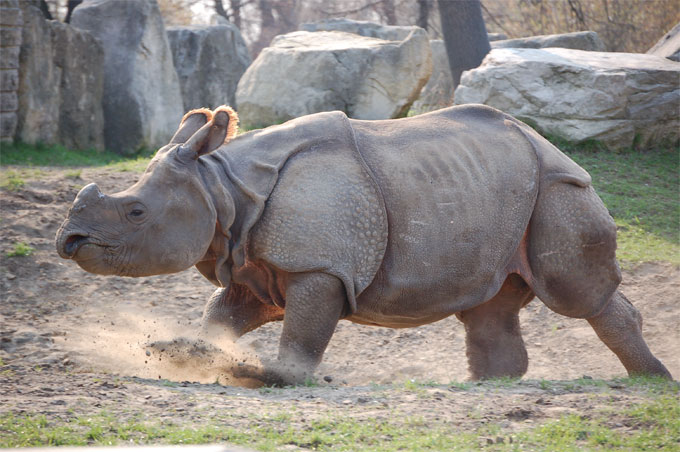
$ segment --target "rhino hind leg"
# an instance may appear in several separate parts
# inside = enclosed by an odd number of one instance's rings
[[[616,226],[604,205],[591,186],[582,187],[566,183],[554,183],[540,192],[529,227],[528,255],[532,276],[531,285],[537,297],[551,309],[559,314],[575,318],[588,318],[600,312],[609,300],[620,283],[621,277],[615,254],[616,246]]]
[[[655,375],[668,378],[672,378],[665,366],[652,354],[642,336],[641,330],[642,326],[642,318],[639,312],[620,291],[616,291],[611,300],[602,312],[595,316],[587,319],[600,339],[614,352],[626,369],[629,375]]]
[[[217,288],[205,306],[201,322],[201,333],[205,336],[227,333],[235,339],[248,332],[253,330],[266,323],[283,319],[284,310],[276,306],[264,304],[245,286],[233,284],[228,288]]]
[[[540,192],[530,224],[530,237],[527,250],[532,274],[531,286],[537,297],[553,311],[569,317],[587,319],[601,340],[617,355],[629,374],[645,374],[670,376],[665,367],[652,355],[641,334],[642,318],[636,309],[617,289],[622,277],[615,255],[616,245],[616,226],[604,205],[591,186],[582,187],[566,183],[555,183]]]
[[[531,300],[534,295],[530,287],[517,274],[511,274],[505,281],[498,294],[488,301],[474,308],[461,312],[457,316],[464,323],[466,334],[466,353],[468,360],[470,374],[472,379],[484,379],[498,377],[520,377],[526,372],[528,364],[528,355],[521,334],[518,314],[521,308]]]

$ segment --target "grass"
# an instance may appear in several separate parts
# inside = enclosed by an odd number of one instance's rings
[[[0,154],[0,165],[44,166],[69,167],[78,167],[101,166],[119,164],[126,166],[135,161],[141,159],[148,160],[152,153],[148,151],[142,151],[134,156],[123,156],[107,151],[86,150],[78,151],[71,150],[59,145],[47,145],[39,144],[33,145],[20,143],[3,143]]]
[[[33,247],[24,242],[16,242],[13,246],[11,250],[6,253],[6,257],[25,257],[31,255],[35,251]]]
[[[25,181],[21,174],[16,171],[11,170],[4,172],[0,173],[0,188],[5,189],[11,191],[17,191],[25,185]]]
[[[476,427],[463,430],[447,421],[426,421],[422,418],[397,414],[377,419],[355,419],[347,413],[329,411],[324,417],[305,421],[306,413],[284,409],[279,412],[252,415],[249,423],[231,424],[229,413],[201,417],[200,422],[188,420],[152,421],[142,412],[117,416],[105,411],[85,416],[76,416],[73,412],[49,417],[38,413],[20,416],[9,413],[0,416],[0,448],[18,447],[153,444],[198,444],[228,442],[267,451],[295,446],[306,449],[334,451],[408,451],[470,450],[509,451],[532,450],[536,451],[625,450],[677,450],[680,446],[680,406],[678,383],[654,378],[637,377],[608,381],[584,379],[553,383],[558,386],[615,387],[625,391],[634,390],[644,401],[621,407],[616,397],[599,399],[608,404],[586,416],[567,414],[555,420],[544,420],[539,424],[512,425],[480,419]],[[495,382],[482,384],[486,390],[495,391]],[[522,382],[503,382],[511,390]]]

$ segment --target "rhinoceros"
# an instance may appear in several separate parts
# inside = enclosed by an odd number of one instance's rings
[[[622,278],[615,256],[617,227],[594,190],[589,174],[526,124],[493,108],[469,104],[396,120],[352,120],[341,112],[323,112],[236,136],[238,117],[230,107],[187,112],[170,143],[158,150],[136,185],[114,195],[104,195],[94,183],[81,189],[55,239],[58,253],[91,273],[137,277],[177,272],[193,267],[218,287],[204,309],[202,328],[217,327],[231,330],[236,338],[270,321],[284,320],[277,360],[255,376],[269,384],[297,383],[313,375],[339,320],[393,328],[416,327],[455,314],[464,325],[469,372],[472,379],[524,375],[528,362],[517,313],[536,296],[555,313],[587,320],[604,343],[617,355],[629,374],[671,375],[650,351],[641,334],[641,315],[617,288]]]

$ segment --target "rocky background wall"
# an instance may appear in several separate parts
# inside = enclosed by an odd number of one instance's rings
[[[23,15],[23,35],[20,55],[18,93],[18,116],[16,138],[27,143],[59,144],[76,149],[104,149],[103,129],[104,125],[102,105],[103,83],[103,52],[101,44],[89,33],[54,20],[45,20],[40,9],[31,2],[21,1],[20,5]]]
[[[170,138],[185,110],[229,104],[237,108],[245,128],[261,127],[309,113],[338,109],[355,118],[382,119],[426,112],[454,104],[454,87],[444,41],[428,39],[437,34],[438,18],[420,16],[404,7],[394,13],[369,7],[360,14],[379,14],[387,22],[412,24],[417,16],[419,25],[391,25],[341,18],[305,22],[307,1],[301,0],[299,10],[291,10],[284,1],[269,4],[277,16],[261,14],[257,26],[247,20],[246,10],[219,11],[218,6],[239,3],[213,2],[218,14],[201,26],[193,23],[186,0],[85,0],[72,11],[70,24],[44,18],[45,4],[56,5],[56,0],[0,0],[0,139],[59,144],[76,149],[106,149],[125,154],[161,146]],[[674,27],[646,55],[605,51],[627,45],[604,27],[605,40],[592,30],[510,39],[503,33],[489,33],[492,51],[479,67],[466,73],[455,97],[455,103],[483,102],[530,121],[542,130],[575,141],[598,139],[613,150],[638,145],[649,146],[678,141],[678,111],[680,107],[680,26]],[[505,21],[513,15],[487,17],[487,22],[513,30]],[[533,16],[525,14],[529,30],[550,30],[556,27],[536,24]],[[627,17],[639,15],[644,2],[636,5]],[[343,1],[329,0],[328,5],[340,11]],[[555,48],[572,49],[572,53],[556,52]],[[644,19],[659,21],[656,13]],[[629,42],[639,44],[640,35]]]
[[[0,141],[12,141],[16,130],[18,102],[17,97],[19,56],[22,34],[22,14],[17,0],[0,0]]]

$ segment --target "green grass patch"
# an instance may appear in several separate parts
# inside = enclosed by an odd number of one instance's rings
[[[548,450],[571,451],[596,450],[656,450],[675,451],[680,450],[680,400],[675,396],[667,395],[654,400],[638,404],[621,412],[614,407],[607,413],[599,417],[591,419],[587,417],[573,414],[565,416],[556,421],[547,423],[534,429],[519,433],[514,439],[520,450]],[[626,430],[622,431],[612,427],[612,424],[624,425]]]
[[[249,415],[249,422],[236,427],[227,413],[201,417],[199,421],[192,421],[178,413],[177,417],[170,421],[149,420],[144,412],[116,416],[106,411],[79,417],[72,412],[49,418],[38,413],[21,416],[9,413],[0,416],[0,448],[22,447],[149,444],[200,444],[227,442],[246,446],[265,451],[278,450],[294,446],[305,449],[328,451],[407,451],[474,450],[505,451],[677,450],[680,446],[680,384],[651,376],[608,380],[581,379],[570,381],[545,382],[549,389],[565,389],[570,386],[579,387],[579,391],[590,388],[599,394],[620,391],[633,391],[645,400],[640,403],[621,406],[618,398],[597,398],[604,404],[600,411],[592,411],[584,415],[570,414],[555,420],[544,420],[539,424],[512,425],[482,419],[482,412],[468,414],[469,419],[478,419],[477,426],[464,431],[447,421],[435,421],[389,412],[384,419],[354,419],[346,412],[329,411],[323,418],[305,421],[307,412],[283,408],[279,411]],[[511,389],[533,383],[509,380],[486,381],[471,390],[477,396],[482,392],[496,392],[499,383]],[[431,384],[415,385],[420,390]]]
[[[586,416],[572,414],[519,431],[490,421],[468,431],[463,431],[448,423],[427,421],[417,417],[357,420],[338,413],[309,422],[295,422],[296,415],[285,412],[254,416],[251,423],[239,429],[229,425],[229,417],[204,419],[198,424],[180,424],[173,421],[145,421],[143,412],[122,420],[106,412],[88,416],[72,416],[49,419],[39,414],[23,416],[8,414],[0,416],[0,448],[19,447],[149,444],[200,444],[228,442],[267,451],[295,446],[306,449],[332,451],[397,451],[482,450],[505,451],[530,450],[543,451],[620,450],[678,450],[680,438],[680,402],[677,395],[667,394],[622,409],[613,402],[606,411]]]
[[[16,191],[22,188],[25,184],[25,180],[19,172],[10,170],[8,171],[3,171],[0,175],[0,188],[11,191]]]
[[[24,242],[16,242],[13,246],[11,250],[6,253],[6,257],[25,257],[31,255],[35,251],[33,247]]]
[[[241,431],[229,426],[227,421],[209,420],[197,425],[180,425],[173,422],[144,422],[141,414],[124,421],[119,421],[111,414],[102,413],[90,416],[48,420],[44,415],[17,416],[10,414],[0,416],[0,448],[16,447],[109,445],[140,444],[203,444],[219,442],[226,442],[253,447],[266,451],[292,445],[307,449],[347,451],[360,450],[382,450],[387,451],[410,450],[465,450],[476,443],[475,435],[471,434],[452,434],[452,429],[443,425],[431,426],[418,419],[408,419],[401,423],[374,420],[362,421],[329,418],[310,422],[303,426],[293,427],[289,425],[290,416],[285,414],[254,418],[253,426]]]
[[[15,143],[3,143],[0,155],[0,165],[11,165],[36,166],[77,167],[87,167],[113,165],[121,170],[137,170],[140,161],[148,162],[153,152],[149,151],[141,151],[133,156],[124,156],[107,151],[85,150],[77,151],[58,145],[46,145],[40,144],[32,145],[19,142]],[[145,168],[146,164],[141,169]]]

